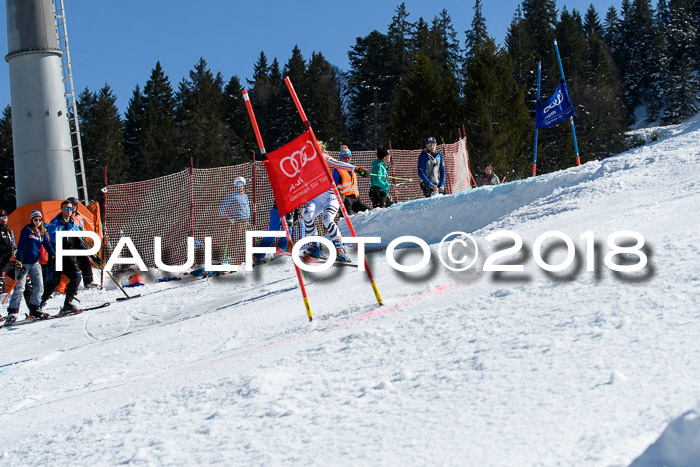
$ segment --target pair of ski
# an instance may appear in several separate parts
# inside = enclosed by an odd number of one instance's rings
[[[110,305],[109,301],[102,304],[92,307],[85,308],[76,310],[71,312],[62,314],[52,315],[47,318],[41,319],[28,317],[24,319],[16,321],[10,324],[3,324],[2,328],[3,327],[13,327],[32,323],[36,322],[45,321],[62,318],[75,315],[80,314],[84,312],[98,309],[106,307]],[[3,316],[2,321],[6,320]]]
[[[306,263],[314,263],[312,264],[321,263],[326,263],[328,259],[327,257],[316,258],[306,255],[301,257],[302,261]],[[357,267],[358,265],[352,262],[343,262],[336,259],[332,265],[340,267],[344,266],[349,267]],[[291,252],[284,251],[277,247],[275,255],[287,256],[291,257],[292,256]]]

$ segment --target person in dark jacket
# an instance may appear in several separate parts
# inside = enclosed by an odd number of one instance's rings
[[[478,187],[485,185],[496,185],[500,184],[499,177],[493,172],[493,168],[491,164],[488,164],[484,169],[484,171],[477,177],[476,182]]]
[[[93,281],[92,267],[90,263],[90,259],[86,256],[78,256],[77,259],[82,275],[83,284],[86,289],[94,288],[98,287]],[[85,230],[85,225],[83,216],[78,211],[79,201],[74,197],[70,197],[66,200],[70,202],[73,208],[72,212],[73,222],[80,230]]]
[[[15,248],[15,240],[12,232],[7,225],[8,217],[7,213],[4,209],[0,209],[0,271],[4,274],[8,267]]]
[[[388,174],[387,167],[391,160],[391,156],[385,147],[377,150],[377,159],[372,162],[371,173],[370,190],[369,195],[372,201],[373,208],[380,207],[388,207],[393,204],[389,197],[391,185],[387,180]]]
[[[75,297],[82,275],[75,256],[63,256],[62,271],[56,271],[56,262],[52,261],[48,271],[50,279],[44,291],[41,301],[42,308],[51,296],[60,282],[61,274],[65,274],[70,281],[66,287],[64,305],[60,313],[68,313],[78,310],[71,302]],[[50,240],[55,249],[57,238],[56,232],[61,231],[81,231],[73,222],[72,214],[73,206],[68,200],[61,203],[61,212],[49,223],[48,232]],[[62,248],[75,250],[84,248],[78,237],[71,237],[62,239]]]
[[[443,156],[437,149],[436,139],[432,136],[425,139],[425,148],[420,155],[418,159],[418,175],[421,181],[420,185],[425,197],[429,197],[439,193],[444,193],[445,175],[445,168]]]
[[[40,304],[43,288],[42,270],[39,261],[39,250],[43,246],[50,256],[55,257],[55,253],[43,224],[43,217],[40,211],[35,210],[30,215],[31,223],[22,229],[15,256],[16,258],[15,267],[19,272],[16,279],[17,281],[10,299],[6,324],[15,323],[28,274],[31,277],[33,292],[29,302],[29,316],[38,319],[44,319],[50,316],[40,310]]]

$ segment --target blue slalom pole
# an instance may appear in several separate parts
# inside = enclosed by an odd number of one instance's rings
[[[536,163],[537,157],[538,135],[537,123],[535,130],[534,147],[533,171],[532,173],[536,177]],[[540,93],[541,71],[541,61],[538,61],[537,89],[537,95],[536,100],[539,104],[540,97]]]
[[[573,140],[575,148],[576,156],[576,162],[578,167],[580,164],[580,160],[574,123],[573,116],[570,119],[571,129],[572,127]],[[556,54],[561,75],[563,81],[565,82],[565,77],[561,60],[558,48],[558,43],[555,37],[554,43]]]

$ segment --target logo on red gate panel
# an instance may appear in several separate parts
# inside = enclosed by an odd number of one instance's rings
[[[294,152],[288,156],[281,159],[279,165],[280,169],[287,177],[292,178],[301,173],[304,166],[310,161],[316,158],[317,154],[312,141],[307,140],[305,145],[300,149]]]

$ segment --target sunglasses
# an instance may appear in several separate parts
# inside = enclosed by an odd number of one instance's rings
[[[39,217],[36,217],[32,218],[32,221],[36,221],[37,220],[41,222],[43,219]]]
[[[66,211],[72,211],[73,208],[71,207],[63,207],[62,209]]]
[[[0,216],[0,220],[7,220],[8,218],[8,216]]]

